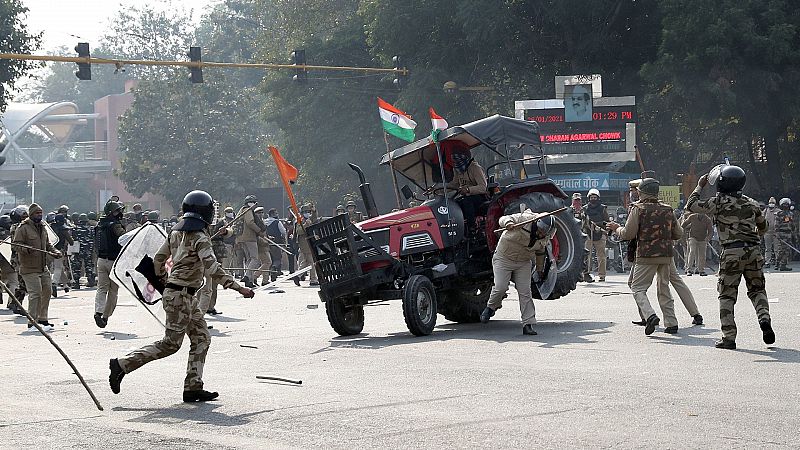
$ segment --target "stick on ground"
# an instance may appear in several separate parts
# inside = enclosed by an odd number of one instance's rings
[[[0,287],[9,294],[10,300],[16,303],[19,309],[37,329],[55,348],[61,355],[69,365],[94,402],[98,410],[103,411],[104,409],[80,373],[77,368],[63,350],[59,347],[48,333],[44,331],[41,327],[30,315],[23,307],[17,299],[13,292],[8,288],[6,284],[0,281]]]

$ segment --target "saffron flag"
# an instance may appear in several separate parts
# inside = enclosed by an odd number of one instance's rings
[[[407,114],[378,97],[379,114],[381,118],[384,130],[388,133],[399,138],[409,142],[413,142],[415,138],[414,129],[417,124]]]
[[[295,183],[299,175],[299,170],[287,162],[282,156],[277,148],[273,146],[269,146],[269,150],[276,164],[280,176],[290,202],[292,209],[298,221],[302,221],[302,217],[291,189],[291,184]]]
[[[437,114],[431,106],[429,111],[433,130],[443,130],[447,129],[449,125],[446,120]]]

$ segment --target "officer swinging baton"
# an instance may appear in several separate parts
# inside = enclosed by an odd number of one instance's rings
[[[7,244],[13,246],[15,246],[44,253],[54,257],[58,257],[58,254],[34,247],[23,244],[11,242],[9,241],[2,241],[1,243]]]
[[[225,226],[221,228],[213,235],[212,235],[210,239],[213,239],[220,236],[225,229],[232,225],[237,221],[244,217],[245,214],[255,208],[257,205],[253,204],[255,205],[249,207],[243,211],[238,215],[232,219],[232,221]]]
[[[537,221],[539,219],[559,213],[568,209],[568,206],[565,206],[553,211],[540,214],[537,214],[535,218],[518,223],[512,224],[512,229],[521,226]],[[501,232],[506,230],[506,228],[500,228],[493,231],[496,233]]]
[[[0,287],[9,294],[10,300],[16,303],[20,311],[22,311],[29,321],[55,348],[61,355],[69,365],[81,383],[89,394],[99,411],[104,411],[102,406],[74,364],[65,353],[55,342],[50,335],[48,335],[23,307],[17,299],[13,292],[8,288],[6,284],[0,281]]]

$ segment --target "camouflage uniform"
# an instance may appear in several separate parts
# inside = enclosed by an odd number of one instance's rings
[[[780,209],[775,214],[775,220],[776,224],[775,235],[777,242],[778,251],[776,257],[775,268],[787,266],[789,259],[789,249],[787,243],[792,240],[793,224],[793,218],[789,210]]]
[[[202,283],[205,274],[221,282],[225,288],[241,289],[239,285],[225,271],[215,258],[209,236],[203,231],[172,231],[165,242],[154,257],[156,276],[167,277],[165,265],[168,258],[172,255],[173,267],[168,277],[162,300],[166,316],[166,328],[164,338],[132,352],[117,360],[124,373],[129,373],[149,362],[166,357],[178,351],[187,334],[191,344],[184,387],[184,391],[197,391],[203,388],[202,376],[205,359],[210,343],[210,336],[204,316],[204,311],[200,311],[198,298],[193,295]]]
[[[79,288],[79,281],[82,275],[85,275],[87,279],[87,286],[92,287],[96,285],[95,276],[95,267],[93,255],[94,249],[93,229],[89,227],[88,222],[80,222],[75,229],[76,238],[80,246],[79,252],[72,257],[72,264],[73,282],[76,288]]]
[[[756,311],[759,321],[770,320],[769,306],[765,289],[765,279],[762,271],[764,260],[760,247],[760,237],[764,235],[767,229],[767,223],[757,203],[743,194],[739,197],[721,194],[703,201],[699,200],[702,188],[698,186],[690,196],[687,205],[687,211],[711,215],[717,227],[719,238],[723,248],[720,258],[720,266],[717,289],[719,294],[721,330],[725,340],[736,341],[737,329],[734,319],[734,308],[737,298],[740,281],[743,275],[747,287],[748,295]]]

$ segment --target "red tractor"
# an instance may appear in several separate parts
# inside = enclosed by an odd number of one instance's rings
[[[378,216],[369,186],[359,168],[351,164],[361,177],[361,191],[370,219],[352,225],[345,213],[307,227],[320,283],[320,297],[325,304],[328,320],[339,335],[355,335],[363,330],[365,305],[401,298],[406,326],[416,336],[432,333],[439,313],[451,321],[462,323],[478,322],[480,313],[485,306],[493,283],[491,258],[499,237],[494,231],[501,216],[518,212],[524,206],[536,212],[554,211],[568,204],[568,197],[547,175],[537,123],[497,115],[443,130],[436,140],[428,137],[395,150],[385,156],[381,162],[415,185],[426,198],[421,200],[409,186],[401,189],[407,199],[416,198],[422,205]],[[586,236],[570,210],[554,214],[557,231],[549,248],[544,281],[533,283],[534,298],[556,299],[572,291],[581,277]],[[447,156],[456,149],[469,149],[476,161],[485,169],[490,193],[478,209],[474,231],[468,233],[455,191],[445,185],[453,177]],[[538,166],[539,176],[527,177],[525,167]]]

